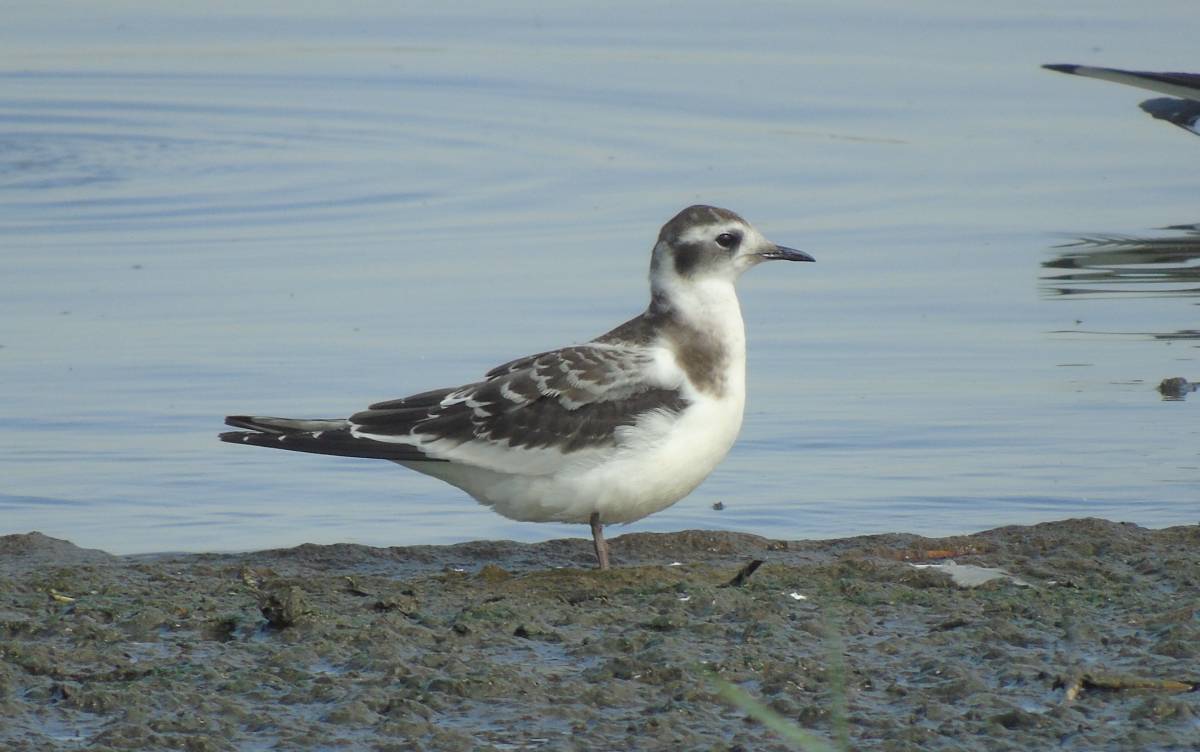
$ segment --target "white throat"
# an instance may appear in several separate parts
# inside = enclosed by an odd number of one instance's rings
[[[672,351],[680,367],[690,375],[693,383],[713,397],[731,399],[740,404],[745,392],[746,344],[744,326],[739,303],[732,281],[718,278],[684,280],[674,277],[655,289],[655,312],[671,322],[662,329],[666,340],[661,343]],[[707,369],[718,369],[718,374]]]

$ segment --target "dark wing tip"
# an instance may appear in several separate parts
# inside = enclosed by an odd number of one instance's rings
[[[309,431],[291,434],[277,434],[247,431],[221,432],[217,437],[224,442],[316,454],[397,461],[445,461],[428,457],[417,447],[405,444],[375,441],[353,437],[348,431],[321,432],[320,436]]]
[[[1069,74],[1075,74],[1082,66],[1074,64],[1044,64],[1040,67],[1046,69]]]

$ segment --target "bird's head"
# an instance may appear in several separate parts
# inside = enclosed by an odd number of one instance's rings
[[[746,270],[767,260],[815,261],[809,254],[773,243],[737,214],[726,209],[704,205],[695,205],[684,209],[662,227],[653,251],[651,266],[652,289],[665,291],[673,287],[708,281],[725,281],[732,283]]]

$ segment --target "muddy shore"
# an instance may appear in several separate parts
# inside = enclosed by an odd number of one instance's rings
[[[1087,518],[942,539],[892,534],[830,541],[777,541],[733,533],[626,534],[611,541],[616,570],[591,571],[590,542],[578,538],[531,545],[489,541],[439,547],[314,546],[251,553],[116,557],[33,533],[0,537],[0,749],[9,750],[579,750],[789,750],[774,733],[717,697],[708,673],[715,672],[805,728],[832,739],[831,717],[845,704],[852,749],[881,750],[1196,750],[1200,720],[1200,525],[1154,530]],[[956,585],[948,561],[1007,572],[976,586]],[[753,559],[766,562],[739,584],[728,584]]]

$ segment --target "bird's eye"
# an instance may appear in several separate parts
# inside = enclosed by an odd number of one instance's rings
[[[741,238],[735,233],[722,233],[715,239],[717,244],[723,248],[730,249],[736,245]]]

